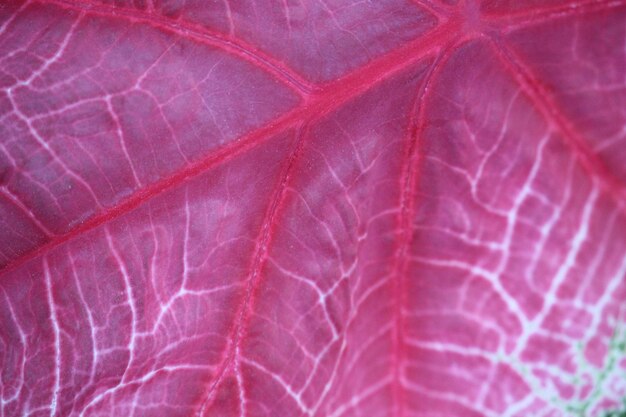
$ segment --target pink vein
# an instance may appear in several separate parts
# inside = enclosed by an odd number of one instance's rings
[[[455,21],[449,21],[414,41],[373,61],[348,75],[315,91],[297,107],[265,125],[254,130],[184,168],[138,191],[125,200],[97,214],[65,233],[57,236],[38,248],[13,260],[2,268],[0,272],[7,272],[16,268],[28,260],[48,251],[74,237],[125,214],[146,201],[174,187],[190,178],[198,175],[268,140],[275,135],[284,131],[303,121],[311,121],[321,117],[367,90],[382,80],[412,65],[438,50],[440,46],[454,41],[459,32],[459,24]]]
[[[405,287],[410,245],[412,236],[412,225],[415,209],[415,190],[417,186],[418,177],[420,152],[419,153],[421,135],[424,129],[425,120],[424,111],[429,88],[445,60],[450,56],[450,50],[444,50],[432,65],[418,89],[408,133],[409,137],[403,172],[400,181],[401,185],[400,208],[398,223],[400,232],[397,253],[392,270],[393,284],[395,325],[392,334],[392,348],[394,352],[391,366],[393,377],[392,393],[393,403],[398,406],[397,415],[401,417],[405,415],[405,408],[404,390],[401,385],[402,363],[405,357],[403,336],[401,332],[405,327],[404,314],[402,310],[405,304],[405,296],[407,292]]]
[[[203,415],[206,407],[210,405],[213,394],[239,354],[240,342],[252,309],[255,289],[258,288],[262,270],[265,264],[271,239],[272,229],[276,223],[279,207],[290,180],[294,166],[302,151],[303,136],[302,132],[298,131],[296,141],[288,161],[285,165],[278,184],[272,196],[264,218],[252,259],[251,271],[243,301],[240,305],[236,314],[236,322],[228,338],[229,342],[226,353],[218,367],[217,375],[209,388],[204,401],[198,414]]]
[[[416,4],[416,5],[432,14],[440,20],[438,21],[443,21],[448,20],[451,14],[449,6],[436,4],[429,0],[411,0],[412,3]]]
[[[301,96],[307,96],[316,87],[295,72],[277,60],[264,54],[256,48],[238,39],[228,37],[218,32],[212,31],[203,26],[185,21],[181,21],[132,9],[105,5],[99,5],[83,1],[55,0],[46,0],[45,4],[53,4],[66,9],[82,11],[89,14],[143,23],[164,31],[174,33],[182,38],[194,40],[199,43],[212,46],[252,64],[270,74]]]
[[[578,3],[572,4],[565,4],[554,6],[549,5],[538,9],[533,9],[512,14],[502,15],[495,14],[491,15],[487,15],[482,18],[484,24],[489,27],[502,33],[507,33],[524,27],[536,25],[557,19],[573,16],[580,15],[608,10],[626,5],[626,0],[585,0]]]
[[[496,54],[505,69],[520,86],[546,120],[561,133],[558,135],[573,152],[583,168],[592,178],[598,178],[606,191],[622,206],[626,200],[626,191],[622,182],[612,174],[588,146],[584,137],[567,119],[554,100],[532,71],[513,50],[506,46],[503,40],[494,38],[491,43]]]

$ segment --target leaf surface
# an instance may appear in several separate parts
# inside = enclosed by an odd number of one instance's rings
[[[619,409],[626,394],[626,170],[623,163],[626,153],[626,4],[622,1],[430,1],[420,0],[261,2],[245,1],[38,1],[0,4],[0,415],[5,416],[510,416],[600,416]]]

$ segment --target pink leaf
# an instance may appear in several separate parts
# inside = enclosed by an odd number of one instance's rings
[[[599,416],[620,408],[626,395],[626,51],[626,0],[431,0],[286,0],[273,2],[185,0],[32,0],[0,3],[0,416],[277,416],[344,417]]]

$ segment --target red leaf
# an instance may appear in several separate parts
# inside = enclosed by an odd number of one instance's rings
[[[0,416],[513,416],[599,415],[619,408],[626,393],[626,167],[626,51],[625,0],[538,1],[316,0],[272,2],[232,1],[97,1],[43,0],[0,4]]]

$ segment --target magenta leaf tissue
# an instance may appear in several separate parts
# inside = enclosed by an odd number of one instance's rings
[[[626,408],[626,0],[76,0],[6,1],[0,7],[0,417],[536,417],[623,416]]]

